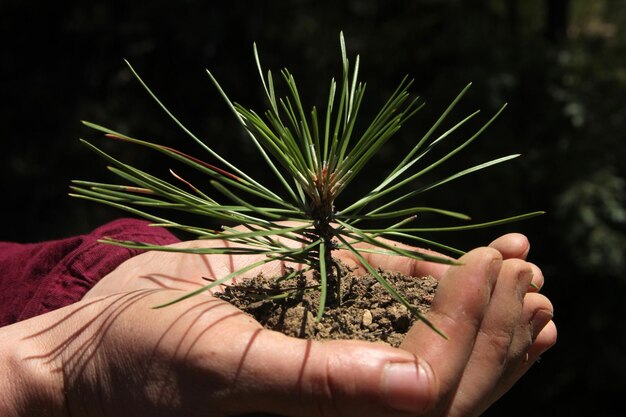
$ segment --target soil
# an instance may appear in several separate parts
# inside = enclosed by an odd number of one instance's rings
[[[326,310],[319,323],[316,318],[320,295],[319,290],[314,286],[320,281],[302,276],[286,280],[260,275],[241,284],[228,286],[217,296],[230,302],[252,316],[266,328],[282,332],[290,336],[309,339],[325,340],[332,339],[354,339],[379,342],[383,342],[395,347],[399,346],[408,330],[417,317],[410,313],[404,305],[394,299],[380,283],[371,274],[355,276],[348,268],[341,268],[341,303],[335,303],[328,299]],[[422,313],[428,312],[437,287],[437,281],[431,277],[416,278],[396,273],[380,271],[383,277],[414,306]],[[290,295],[285,298],[286,290]]]

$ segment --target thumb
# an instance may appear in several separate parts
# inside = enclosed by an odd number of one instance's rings
[[[321,342],[291,338],[276,332],[258,329],[251,338],[238,365],[233,386],[237,392],[233,392],[233,398],[238,398],[236,413],[243,414],[259,412],[297,417],[338,416],[396,416],[421,414],[433,405],[437,392],[437,382],[430,366],[410,353],[402,350],[372,343],[352,341],[335,341]]]

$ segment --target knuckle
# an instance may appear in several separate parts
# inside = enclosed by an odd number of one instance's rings
[[[513,339],[513,333],[499,329],[491,329],[489,330],[481,329],[480,332],[487,343],[488,349],[487,355],[488,355],[497,363],[503,364],[507,362],[509,358],[509,353]]]
[[[302,380],[299,386],[301,396],[309,399],[308,403],[312,404],[315,409],[314,415],[325,416],[336,415],[336,407],[335,400],[336,394],[333,387],[333,376],[337,371],[337,364],[331,355],[323,355],[321,362],[312,367],[308,367],[311,372]]]
[[[528,311],[529,317],[532,318],[537,311],[542,310],[550,312],[552,315],[554,312],[554,308],[552,303],[549,298],[542,294],[538,293],[527,293],[524,299],[524,309]]]

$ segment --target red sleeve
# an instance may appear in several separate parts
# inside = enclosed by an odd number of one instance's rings
[[[163,245],[178,242],[177,238],[164,228],[152,227],[145,221],[129,219],[121,219],[102,226],[88,234],[50,242],[27,244],[0,242],[0,327],[57,309],[80,300],[92,286],[126,260],[142,252],[96,242],[104,236],[126,240],[133,240]]]

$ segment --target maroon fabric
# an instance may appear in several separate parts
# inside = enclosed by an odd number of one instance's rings
[[[131,219],[121,219],[102,226],[88,234],[55,241],[27,244],[0,242],[0,327],[54,310],[80,300],[93,285],[123,262],[142,251],[124,248],[96,242],[104,236],[125,240],[133,240],[157,244],[171,244],[179,240],[164,228],[150,227],[148,222]]]

